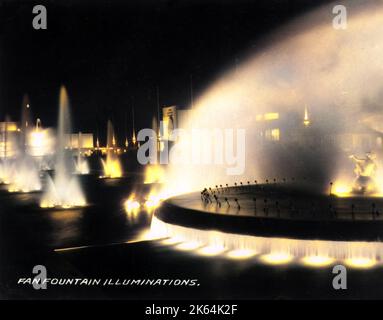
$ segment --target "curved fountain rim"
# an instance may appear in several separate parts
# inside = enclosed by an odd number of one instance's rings
[[[224,214],[217,212],[211,212],[184,207],[172,202],[176,199],[190,195],[197,195],[201,193],[197,192],[191,192],[174,196],[163,201],[160,207],[155,210],[155,216],[164,222],[171,224],[203,230],[214,230],[241,235],[247,235],[267,237],[275,237],[302,240],[356,241],[380,242],[383,237],[383,220],[343,220],[339,219],[325,220],[294,219],[270,217]],[[331,196],[322,195],[327,198]],[[349,198],[345,198],[347,202]]]

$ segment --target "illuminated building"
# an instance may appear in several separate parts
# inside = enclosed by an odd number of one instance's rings
[[[78,149],[78,148],[86,150],[88,149],[90,150],[94,148],[94,143],[93,134],[91,133],[74,133],[70,134],[66,134],[66,148],[73,149]]]
[[[4,122],[0,122],[0,157],[11,157],[15,156],[16,152],[17,140],[19,136],[20,130],[18,126],[17,122],[13,122],[8,121]]]
[[[0,132],[14,132],[19,131],[18,125],[17,122],[14,122],[9,121],[5,122],[0,122]]]
[[[283,123],[284,117],[281,117],[280,113],[276,112],[268,112],[270,113],[257,114],[255,118],[257,128],[259,132],[259,136],[266,141],[281,141],[281,123]]]
[[[347,153],[364,153],[370,151],[379,150],[383,150],[383,134],[370,128],[362,123],[355,123],[351,125],[347,125],[341,120],[335,120],[337,117],[321,118],[315,119],[315,122],[312,121],[306,106],[300,114],[293,112],[280,112],[276,111],[255,115],[255,126],[259,139],[265,145],[276,143],[291,143],[298,145],[316,147],[322,145],[329,145],[334,144],[339,145],[341,149]],[[333,121],[339,121],[334,124]]]

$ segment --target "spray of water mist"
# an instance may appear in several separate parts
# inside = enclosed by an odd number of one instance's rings
[[[306,179],[311,187],[322,192],[326,190],[330,181],[348,178],[353,180],[353,165],[349,158],[349,154],[362,154],[371,151],[371,147],[353,148],[344,138],[347,133],[358,132],[367,129],[373,132],[383,132],[380,122],[382,115],[383,51],[383,5],[378,1],[349,1],[347,5],[348,18],[347,29],[337,30],[333,28],[332,21],[331,5],[316,11],[284,27],[282,31],[271,36],[269,41],[252,56],[234,70],[225,73],[195,102],[195,111],[186,125],[186,129],[198,128],[246,130],[245,169],[242,175],[226,175],[227,164],[199,165],[187,164],[172,166],[167,174],[167,190],[176,193],[200,190],[205,186],[258,179],[285,178]],[[281,117],[273,125],[279,129],[279,141],[265,145],[261,133],[266,122],[265,115],[277,114]],[[193,136],[189,135],[180,139],[179,149],[188,154]],[[310,119],[310,126],[304,125],[305,107]],[[378,154],[378,167],[382,168],[382,156]]]

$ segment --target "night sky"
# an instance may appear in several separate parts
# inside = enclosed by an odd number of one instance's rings
[[[127,114],[129,133],[131,125],[131,109],[134,105],[136,116],[136,127],[149,127],[157,109],[156,86],[159,86],[161,106],[173,104],[187,106],[190,102],[190,78],[192,74],[195,100],[222,72],[240,62],[244,54],[257,47],[257,43],[275,28],[324,1],[310,0],[225,1],[199,0],[195,1],[131,0],[119,1],[101,0],[25,1],[0,1],[0,120],[7,115],[18,121],[23,93],[29,94],[34,117],[41,117],[44,126],[55,126],[56,122],[59,86],[66,84],[70,98],[74,130],[96,132],[98,127],[101,135],[105,130],[106,120],[111,117],[122,140],[125,131]],[[32,26],[32,7],[38,4],[45,4],[48,14],[48,30],[34,30]]]

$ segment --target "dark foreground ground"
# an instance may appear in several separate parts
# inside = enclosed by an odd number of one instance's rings
[[[93,176],[82,178],[82,183],[86,191],[90,206],[80,210],[42,210],[36,204],[39,194],[30,195],[10,194],[3,190],[0,194],[0,293],[2,299],[181,299],[319,299],[379,299],[383,297],[383,268],[363,270],[352,269],[348,270],[348,290],[334,290],[332,286],[332,267],[317,269],[297,265],[271,266],[260,264],[257,260],[241,261],[230,260],[223,257],[206,257],[178,251],[157,241],[126,243],[150,225],[150,215],[142,214],[134,220],[123,211],[123,201],[137,185],[137,177],[133,176],[117,181],[98,180]],[[22,285],[17,283],[19,278],[33,278],[32,269],[35,265],[44,265],[47,269],[49,278],[75,278],[100,279],[102,284],[93,286],[81,285],[48,285],[47,290],[34,290],[31,285]],[[196,279],[196,286],[154,285],[118,285],[118,280],[121,282],[128,279]],[[102,285],[106,279],[111,279],[108,285]]]

